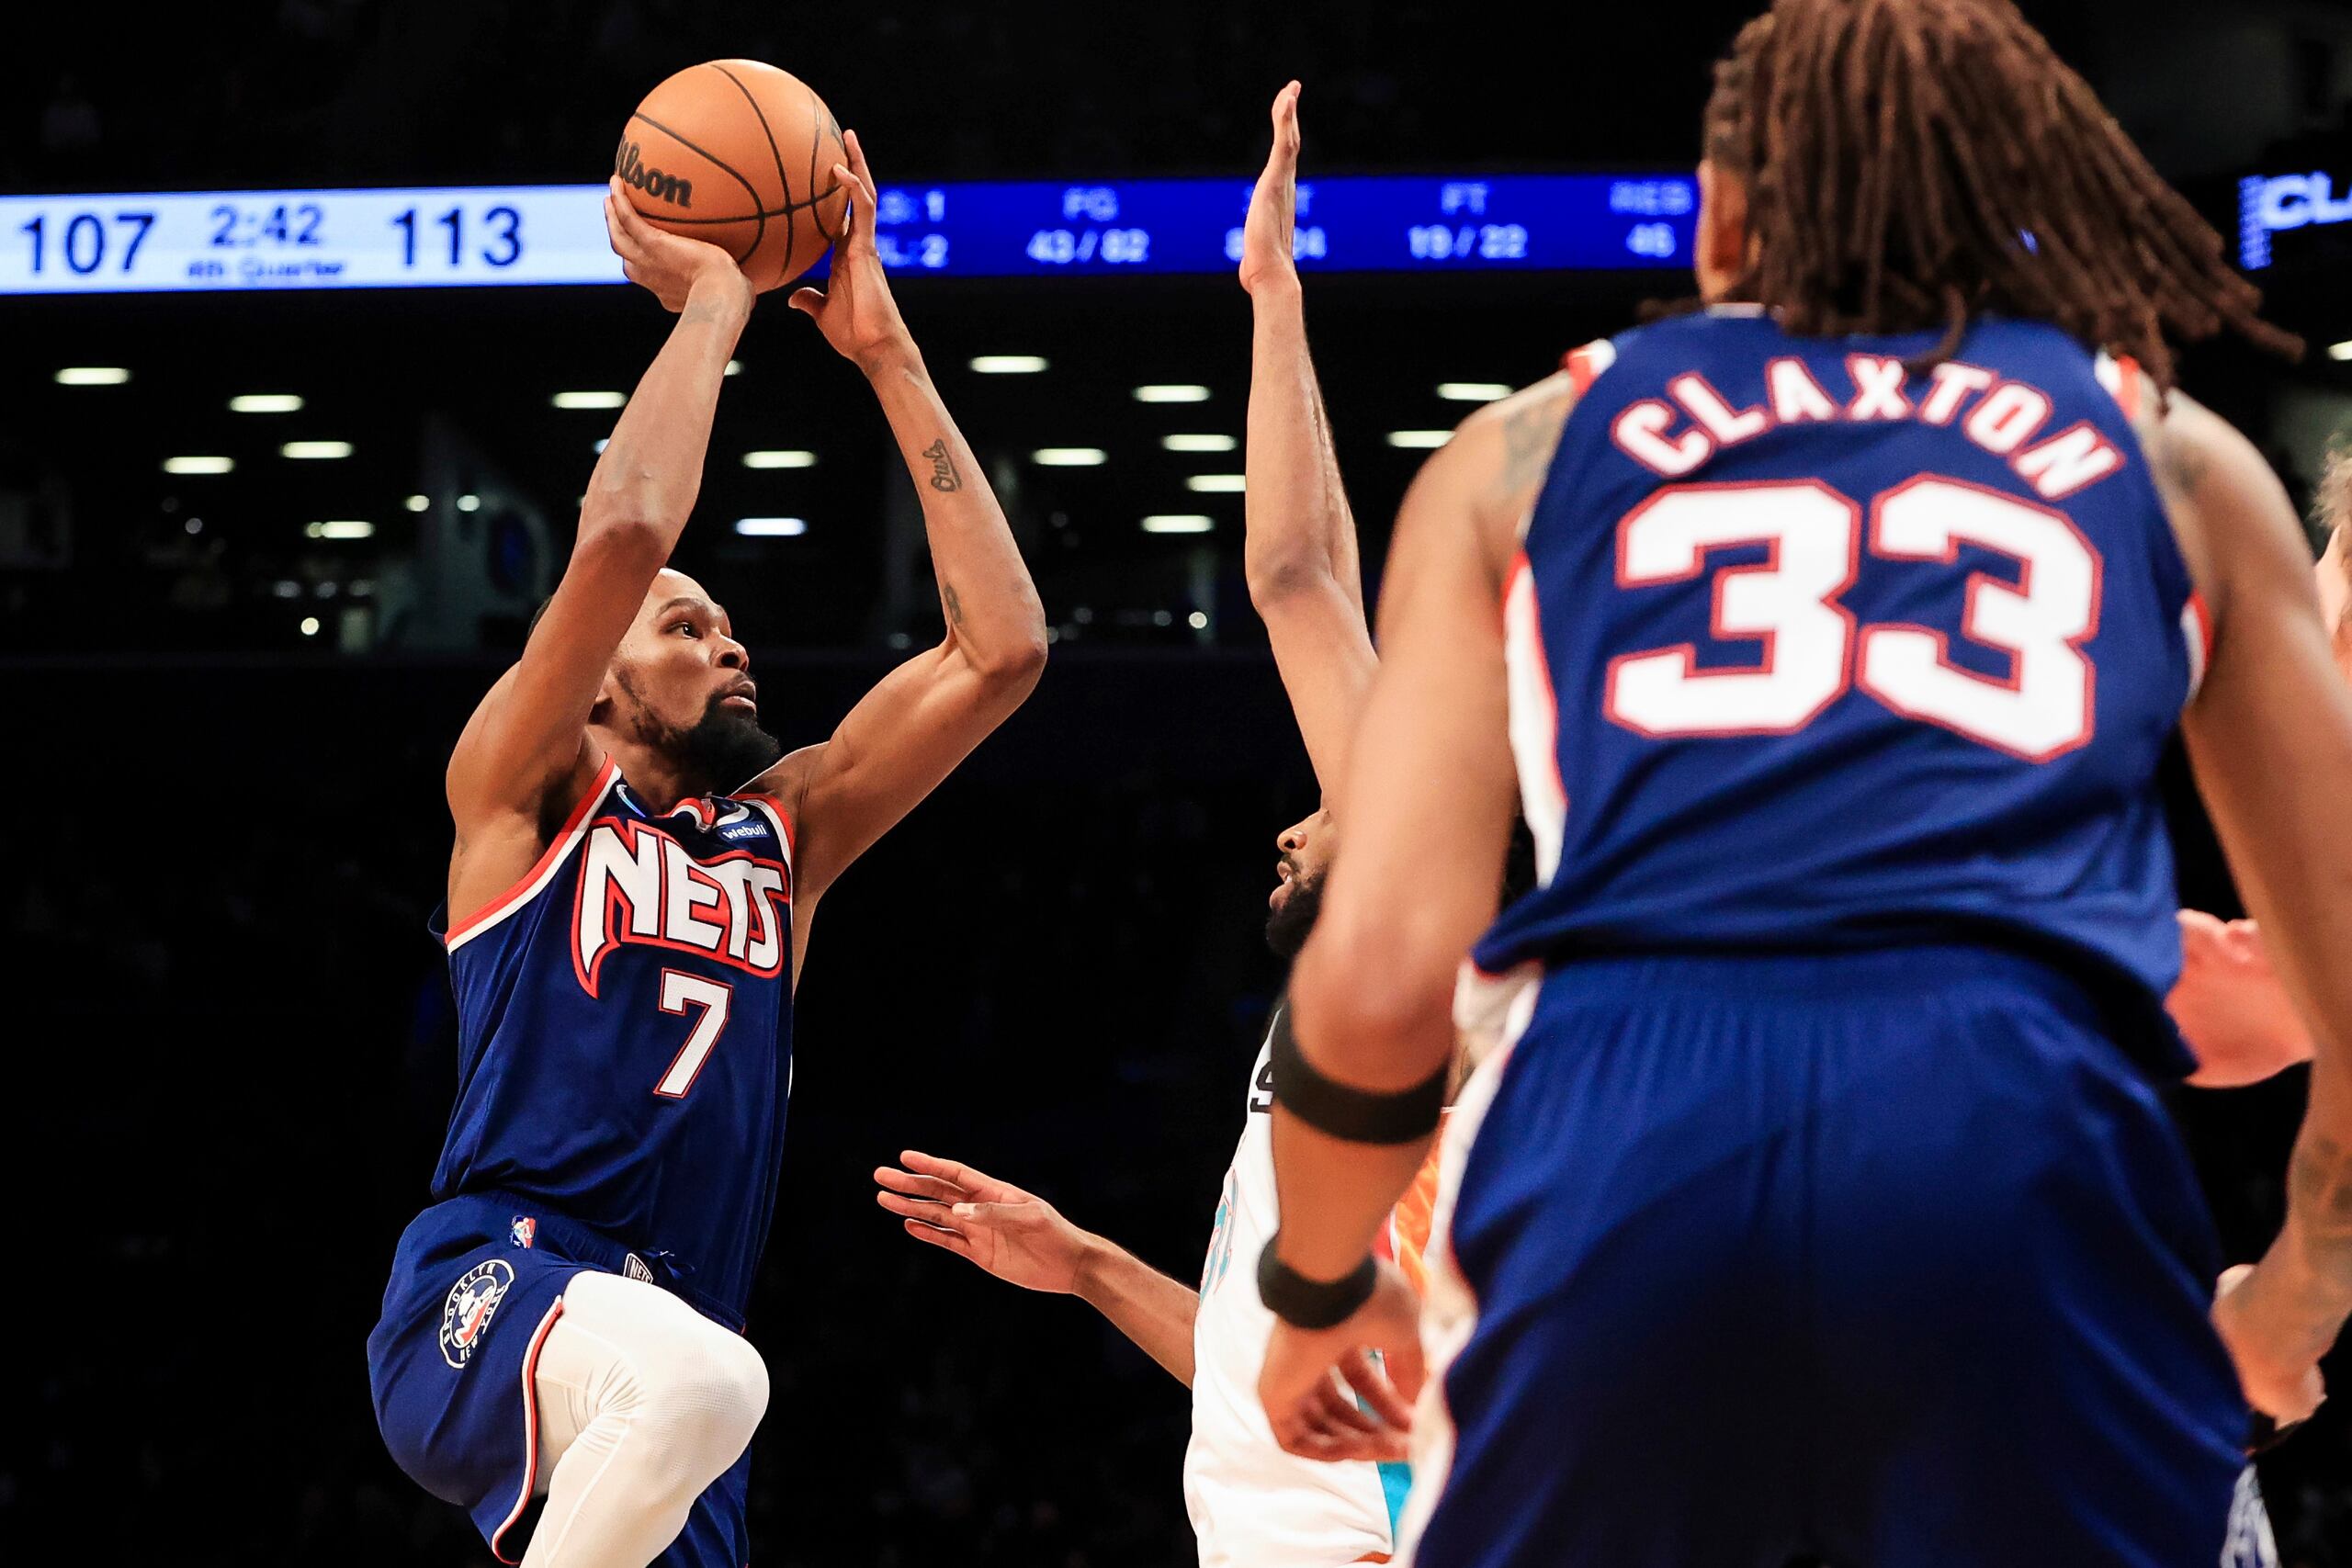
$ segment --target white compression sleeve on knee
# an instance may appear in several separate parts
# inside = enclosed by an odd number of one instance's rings
[[[548,1501],[524,1560],[525,1568],[643,1568],[677,1537],[697,1495],[741,1457],[765,1407],[769,1387],[764,1364],[747,1342],[656,1286],[607,1274],[583,1271],[568,1284],[563,1311],[542,1346],[535,1378],[539,1411],[539,1475]]]

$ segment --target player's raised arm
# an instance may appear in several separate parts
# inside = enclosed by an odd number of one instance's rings
[[[1046,1201],[968,1166],[909,1149],[900,1156],[907,1168],[876,1168],[877,1203],[900,1218],[909,1235],[962,1256],[989,1274],[1027,1290],[1075,1295],[1085,1301],[1180,1382],[1190,1387],[1194,1372],[1194,1324],[1200,1300],[1196,1292],[1159,1272],[1107,1239],[1075,1225]]]
[[[1037,594],[1000,505],[947,411],[895,303],[873,239],[875,186],[854,132],[846,139],[851,166],[834,172],[855,186],[847,231],[837,244],[828,288],[797,290],[789,302],[812,318],[829,343],[867,375],[918,489],[946,626],[942,642],[895,669],[846,715],[829,741],[796,752],[778,764],[764,785],[792,805],[799,824],[795,870],[796,918],[802,931],[813,900],[834,877],[927,794],[1023,700],[1035,684],[1046,658],[1045,622]]]
[[[1344,751],[1362,711],[1376,661],[1365,618],[1356,530],[1336,461],[1329,420],[1306,339],[1301,286],[1292,253],[1295,219],[1299,84],[1292,81],[1273,100],[1272,150],[1253,192],[1245,223],[1239,278],[1252,300],[1253,344],[1245,456],[1245,568],[1251,602],[1266,626],[1282,678],[1327,802],[1341,784]]]
[[[447,767],[447,788],[460,843],[451,883],[468,879],[469,846],[501,819],[517,819],[527,828],[524,867],[537,853],[537,823],[550,801],[568,806],[594,769],[585,732],[607,665],[681,534],[695,501],[723,374],[751,310],[753,289],[727,253],[716,246],[666,233],[647,225],[622,196],[617,179],[605,200],[608,232],[628,276],[650,289],[679,318],[617,423],[590,478],[570,562],[515,666],[499,681],[470,718]],[[493,892],[513,872],[485,865],[481,875]]]
[[[1260,1389],[1277,1438],[1293,1452],[1329,1458],[1349,1435],[1331,1422],[1329,1373],[1362,1347],[1385,1351],[1399,1393],[1409,1401],[1419,1382],[1416,1296],[1394,1271],[1367,1280],[1372,1237],[1423,1163],[1455,1046],[1450,1003],[1458,963],[1494,913],[1514,807],[1499,601],[1518,520],[1542,481],[1574,394],[1558,377],[1473,415],[1418,477],[1401,509],[1380,606],[1383,660],[1347,762],[1348,844],[1331,869],[1321,919],[1293,972],[1293,1051],[1276,1044],[1273,1141],[1282,1225],[1259,1277],[1279,1317]],[[1393,1122],[1424,1101],[1427,1125],[1373,1141],[1336,1134],[1323,1111],[1301,1117],[1307,1100],[1369,1106]],[[1299,1327],[1320,1308],[1345,1313],[1322,1328]]]
[[[2310,1103],[2290,1168],[2288,1210],[2282,1232],[2254,1273],[2218,1304],[2216,1317],[2254,1406],[2280,1421],[2304,1417],[2321,1396],[2318,1363],[2352,1310],[2352,982],[2342,956],[2352,948],[2352,698],[2334,665],[2302,534],[2285,492],[2250,443],[2212,415],[2178,396],[2149,448],[2214,620],[2211,666],[2184,721],[2192,764],[2246,903],[2267,936],[2272,962],[2315,1035]]]

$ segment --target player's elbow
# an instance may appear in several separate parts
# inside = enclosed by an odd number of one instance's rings
[[[665,525],[650,508],[616,504],[583,507],[574,547],[574,559],[598,559],[648,566],[648,576],[665,563],[677,530]]]
[[[1310,1055],[1335,1046],[1345,1053],[1347,1067],[1326,1062],[1341,1079],[1387,1088],[1409,1084],[1427,1075],[1432,1055],[1441,1055],[1452,1036],[1451,994],[1453,964],[1442,954],[1424,950],[1405,933],[1345,932],[1319,933],[1302,954],[1289,987],[1297,1029]]]
[[[1252,551],[1245,556],[1245,580],[1252,605],[1262,618],[1311,597],[1331,591],[1337,584],[1328,558],[1318,550],[1288,549]]]
[[[1040,680],[1047,657],[1047,644],[1042,622],[1007,637],[993,640],[984,649],[976,649],[966,643],[963,651],[968,663],[983,683],[992,690],[1017,699],[1025,698]]]

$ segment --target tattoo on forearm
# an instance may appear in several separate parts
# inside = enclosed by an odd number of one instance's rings
[[[964,614],[961,608],[960,598],[952,583],[942,582],[941,587],[941,597],[949,621],[959,629],[963,626]]]
[[[957,491],[963,487],[951,456],[945,439],[943,435],[919,454],[932,462],[933,470],[929,481],[933,490],[944,492]]]
[[[2308,1244],[2308,1259],[2314,1271],[2331,1287],[2335,1305],[2352,1292],[2352,1149],[2325,1134],[2307,1131],[2295,1148],[2288,1176],[2290,1207]]]
[[[1557,446],[1562,423],[1555,409],[1544,403],[1533,403],[1509,415],[1503,429],[1505,462],[1498,488],[1505,493],[1514,493],[1541,479]]]

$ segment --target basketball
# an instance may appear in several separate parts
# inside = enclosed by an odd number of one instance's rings
[[[750,60],[718,60],[695,65],[659,83],[629,116],[617,149],[614,172],[628,186],[630,202],[649,221],[666,231],[718,244],[733,256],[757,289],[770,290],[799,276],[817,262],[842,230],[848,197],[831,169],[847,159],[839,124],[820,98],[797,78],[775,67]]]

